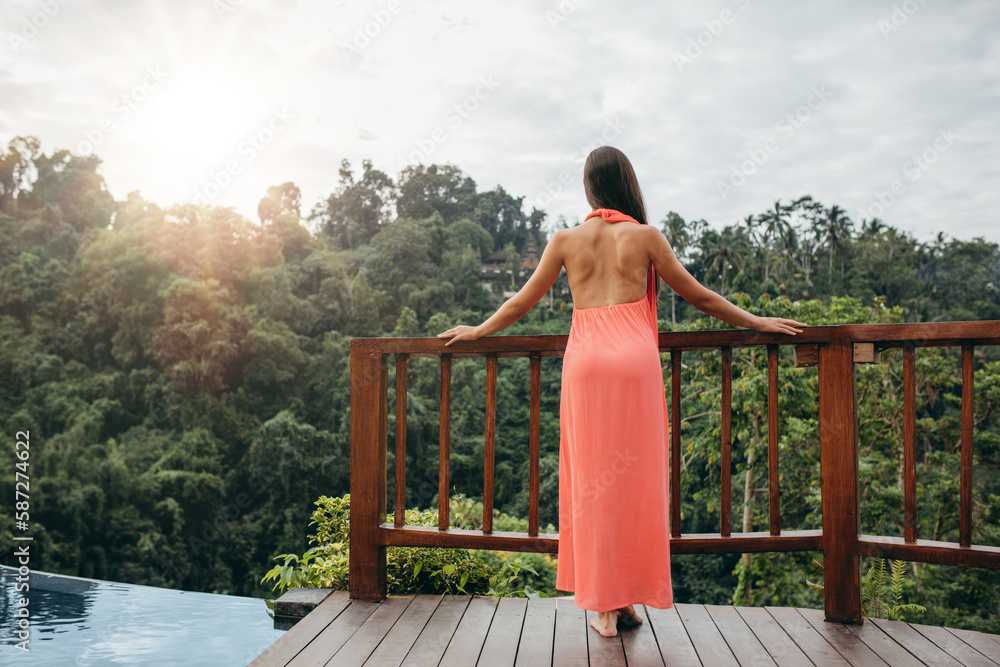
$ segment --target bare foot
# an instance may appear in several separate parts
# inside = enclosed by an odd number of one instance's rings
[[[620,614],[619,610],[612,610],[605,612],[598,612],[598,616],[590,620],[590,625],[604,637],[612,637],[617,635],[617,620]]]
[[[620,613],[618,623],[619,624],[624,627],[634,627],[640,625],[644,620],[640,617],[634,609],[633,605],[629,605],[618,609]]]

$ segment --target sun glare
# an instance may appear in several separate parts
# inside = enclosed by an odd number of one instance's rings
[[[242,135],[246,133],[247,115],[247,96],[242,90],[220,78],[188,76],[166,84],[152,103],[144,127],[140,129],[142,139],[152,148],[171,158],[203,164],[226,158],[228,154],[235,154]]]

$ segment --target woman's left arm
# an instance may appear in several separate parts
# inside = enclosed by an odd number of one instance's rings
[[[563,251],[564,239],[560,230],[553,235],[544,249],[538,265],[523,287],[500,307],[493,315],[481,324],[475,327],[464,325],[459,325],[439,334],[437,338],[450,338],[446,346],[458,341],[471,341],[500,331],[527,314],[553,284],[558,277],[563,265]]]

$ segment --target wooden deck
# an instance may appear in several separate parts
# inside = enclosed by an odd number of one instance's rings
[[[588,625],[595,612],[578,609],[573,598],[504,598],[497,604],[485,596],[391,595],[377,603],[350,600],[346,591],[335,591],[250,664],[255,667],[314,665],[400,667],[499,665],[694,666],[779,665],[783,667],[962,665],[1000,667],[1000,637],[977,632],[874,619],[857,626],[826,622],[820,610],[774,607],[761,608],[679,604],[668,610],[636,605],[645,622],[637,628],[621,629],[616,637],[604,638]]]

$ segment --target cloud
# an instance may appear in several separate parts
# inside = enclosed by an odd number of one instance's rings
[[[544,202],[551,218],[581,219],[588,209],[583,196],[581,150],[607,138],[632,158],[654,219],[671,210],[721,226],[807,193],[858,218],[898,179],[907,187],[878,217],[923,239],[944,228],[954,236],[1000,238],[996,225],[1000,179],[996,112],[1000,95],[1000,18],[989,0],[955,5],[922,1],[776,4],[751,1],[613,3],[585,0],[461,4],[454,0],[348,2],[243,2],[190,0],[149,2],[78,0],[64,4],[20,49],[0,48],[0,140],[35,133],[47,151],[74,147],[142,78],[146,66],[158,65],[171,74],[97,149],[109,187],[118,199],[136,188],[161,205],[192,199],[196,183],[226,158],[209,152],[170,157],[159,136],[145,137],[144,119],[177,93],[184,79],[196,76],[239,88],[245,109],[230,112],[234,129],[251,134],[279,103],[294,113],[296,119],[217,198],[252,218],[267,186],[293,180],[303,189],[305,209],[335,188],[340,160],[370,160],[393,176],[409,156],[433,143],[428,160],[457,164],[485,190],[499,184],[516,196]],[[914,179],[907,177],[906,163],[932,146],[940,130],[951,128],[959,137]],[[0,18],[15,34],[37,6],[27,2],[4,4]],[[752,157],[766,155],[726,198],[719,191]],[[500,82],[488,95],[471,103],[484,76]],[[816,89],[825,90],[828,100],[809,106]]]

